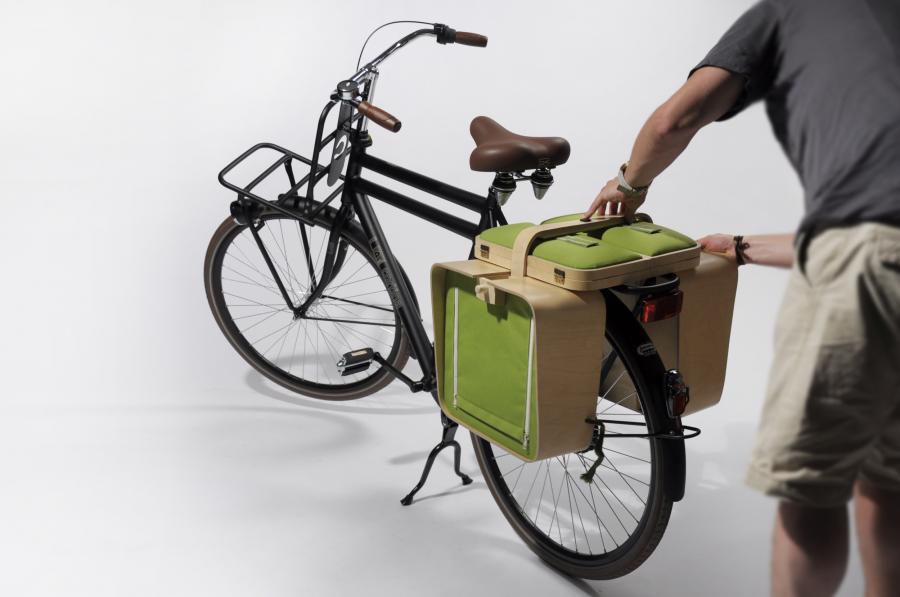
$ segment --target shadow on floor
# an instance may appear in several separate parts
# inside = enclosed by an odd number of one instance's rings
[[[396,384],[383,389],[374,395],[351,401],[332,401],[310,398],[276,386],[267,381],[261,374],[251,369],[245,376],[245,384],[255,392],[280,402],[312,409],[342,413],[374,414],[381,415],[415,415],[433,413],[438,414],[438,409],[429,393],[419,393],[414,397],[421,403],[415,404],[406,394],[408,390]]]

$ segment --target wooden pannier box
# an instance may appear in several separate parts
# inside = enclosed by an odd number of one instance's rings
[[[625,226],[621,217],[601,217],[584,223],[575,216],[563,216],[540,225],[516,224],[489,229],[475,240],[476,259],[434,264],[431,277],[439,403],[449,418],[528,462],[584,449],[590,442],[592,429],[584,420],[596,412],[598,391],[603,389],[599,371],[603,358],[606,309],[601,289],[640,282],[649,278],[676,271],[681,279],[684,296],[682,312],[676,319],[646,325],[667,368],[680,368],[692,392],[688,413],[716,403],[722,391],[737,271],[726,259],[702,253],[694,241],[672,230],[645,221]],[[639,403],[624,401],[626,407],[637,409]]]

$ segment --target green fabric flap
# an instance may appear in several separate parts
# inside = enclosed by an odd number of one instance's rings
[[[562,238],[543,241],[534,248],[531,254],[535,256],[563,266],[579,269],[590,269],[604,267],[637,260],[641,258],[638,254],[614,245],[600,241],[594,241],[589,235],[584,237],[593,241],[590,246],[583,246],[566,240]]]
[[[661,226],[648,222],[638,222],[631,225],[631,228],[640,232],[649,233],[647,234],[659,233],[665,230]]]
[[[658,225],[641,222],[635,224],[610,228],[603,231],[602,239],[605,243],[648,256],[656,256],[680,250],[696,247],[696,241],[676,231]]]
[[[529,368],[532,407],[531,426],[534,430],[537,398],[536,367],[529,365],[532,310],[522,298],[507,294],[505,305],[489,305],[474,296],[474,280],[454,272],[447,272],[445,301],[446,307],[445,317],[444,368],[442,402],[468,425],[508,448],[523,454],[533,453],[534,441],[526,448],[522,446],[525,429],[525,414]]]
[[[574,234],[576,235],[569,235],[558,237],[557,240],[574,244],[580,247],[589,247],[599,245],[599,240],[583,235]]]
[[[480,233],[479,239],[512,249],[516,238],[521,231],[535,225],[529,222],[525,222],[490,228]]]
[[[516,423],[510,423],[503,418],[495,415],[490,411],[480,406],[477,402],[473,402],[462,396],[459,396],[457,403],[460,410],[464,411],[468,414],[500,432],[518,443],[522,443],[523,433],[523,425],[521,420]],[[524,406],[524,394],[522,400]],[[482,398],[482,396],[476,396],[476,398]]]

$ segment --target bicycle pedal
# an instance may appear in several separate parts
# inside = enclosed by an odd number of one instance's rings
[[[346,376],[365,371],[368,369],[374,359],[374,350],[371,348],[364,348],[352,351],[343,354],[342,358],[337,363],[337,369],[341,376]]]

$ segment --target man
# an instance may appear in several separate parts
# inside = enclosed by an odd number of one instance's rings
[[[774,531],[771,591],[776,596],[834,595],[844,575],[848,556],[848,502],[852,496],[868,596],[900,596],[900,2],[896,0],[762,0],[743,15],[691,73],[685,85],[651,115],[637,137],[629,160],[601,191],[585,214],[621,213],[630,218],[644,199],[650,183],[680,155],[700,128],[714,121],[730,118],[755,101],[764,98],[773,130],[805,187],[805,215],[796,235],[736,237],[717,235],[701,239],[705,249],[731,253],[740,262],[794,266],[776,331],[776,354],[747,483],[780,500]]]

